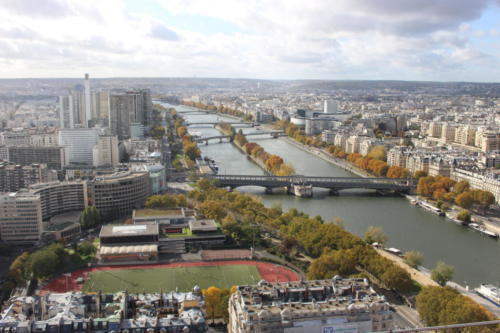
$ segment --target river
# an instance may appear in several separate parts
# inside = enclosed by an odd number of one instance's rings
[[[282,194],[265,194],[263,188],[255,187],[241,187],[240,191],[261,196],[266,206],[279,205],[285,210],[296,208],[313,216],[320,215],[326,221],[331,221],[338,217],[342,219],[347,230],[361,237],[369,226],[381,226],[388,237],[388,246],[395,247],[403,251],[418,250],[424,254],[424,267],[433,268],[437,261],[441,260],[455,267],[454,282],[476,288],[481,283],[500,284],[500,241],[488,238],[418,207],[412,206],[405,198],[397,196],[376,196],[374,192],[366,191],[341,191],[339,196],[330,196],[326,190],[314,189],[314,198],[303,198]],[[251,141],[258,142],[266,151],[280,155],[285,161],[293,165],[297,174],[312,176],[354,177],[354,175],[311,154],[300,149],[284,140],[267,137],[250,137]],[[211,141],[208,145],[199,144],[202,154],[216,160],[220,174],[238,174],[263,175],[263,171],[253,163],[230,143],[226,142]],[[185,118],[188,122],[203,121],[215,122],[221,120],[231,121],[231,119],[211,114],[186,114]],[[207,127],[189,129],[203,136],[211,136],[220,134],[216,129]],[[193,109],[183,106],[174,106],[180,112]],[[244,128],[244,132],[255,132],[253,128]]]

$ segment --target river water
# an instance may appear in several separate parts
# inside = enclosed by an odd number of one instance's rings
[[[285,210],[296,208],[313,216],[320,215],[326,221],[331,221],[338,217],[342,219],[346,230],[362,237],[368,226],[381,226],[388,237],[388,246],[395,247],[403,251],[418,250],[424,254],[424,267],[433,268],[439,259],[455,267],[454,282],[476,288],[481,283],[500,284],[500,241],[488,238],[418,207],[412,206],[405,198],[397,196],[378,196],[369,191],[341,191],[339,196],[330,196],[326,190],[314,189],[314,198],[303,198],[282,194],[265,194],[263,188],[255,187],[243,187],[238,189],[243,192],[259,195],[267,206],[279,205]],[[258,142],[266,151],[280,155],[285,161],[293,165],[297,174],[312,176],[354,177],[354,175],[311,154],[281,139],[273,139],[269,137],[249,137],[251,141]],[[220,143],[215,140],[206,145],[199,145],[203,155],[215,159],[219,167],[219,174],[237,174],[260,175],[265,173],[229,142]],[[187,114],[183,117],[189,122],[215,122],[221,120],[231,121],[232,119],[211,114]],[[221,134],[213,128],[192,128],[190,131],[203,136],[212,136]],[[194,109],[182,106],[174,106],[180,112]],[[244,128],[244,133],[255,132],[253,128]]]

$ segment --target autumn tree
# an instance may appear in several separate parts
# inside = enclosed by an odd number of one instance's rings
[[[380,278],[381,281],[389,288],[398,291],[402,292],[406,292],[410,291],[413,287],[412,280],[410,274],[406,270],[401,267],[397,265],[393,264],[386,268]]]
[[[368,244],[379,243],[379,244],[383,244],[387,241],[387,237],[383,231],[384,230],[380,227],[370,226],[367,230],[364,235],[364,239]]]
[[[453,266],[447,264],[441,261],[438,261],[435,268],[432,270],[431,274],[431,278],[435,281],[442,286],[446,285],[447,282],[450,281],[453,276],[454,270]]]
[[[421,319],[426,325],[431,326],[445,325],[495,320],[494,316],[469,298],[460,294],[454,289],[447,287],[439,287],[434,286],[423,288],[416,298],[416,307]],[[483,331],[485,327],[472,327],[465,329],[468,332],[479,332]],[[491,327],[494,331],[495,326]]]
[[[466,191],[456,196],[455,201],[456,204],[463,208],[467,209],[469,208],[473,205],[474,201],[473,195],[468,191]]]
[[[404,262],[410,266],[414,268],[416,268],[422,264],[423,260],[423,255],[421,252],[417,251],[408,251],[404,253]]]
[[[145,207],[148,208],[158,209],[163,208],[163,209],[167,208],[171,208],[178,207],[179,203],[177,197],[174,195],[165,194],[163,195],[154,195],[147,198],[144,204]],[[185,201],[185,196],[184,199]]]
[[[357,261],[357,253],[352,249],[332,251],[324,253],[318,258],[313,261],[308,268],[307,277],[310,279],[330,279],[336,275],[346,275],[354,273]]]
[[[386,152],[385,147],[381,145],[377,145],[372,148],[367,155],[367,157],[372,158],[378,160],[385,161],[386,157]]]
[[[220,202],[213,200],[208,200],[198,205],[198,208],[201,214],[208,218],[217,220],[219,221],[223,219],[226,215],[226,211],[224,207]]]
[[[419,170],[415,172],[414,177],[416,179],[420,179],[421,177],[425,177],[427,176],[427,172],[426,172],[422,170]]]
[[[453,190],[456,194],[460,194],[469,190],[470,189],[470,185],[468,181],[464,180],[458,182],[454,185]]]
[[[207,313],[212,319],[212,323],[213,323],[220,309],[220,304],[222,300],[222,290],[216,287],[212,286],[202,291],[204,297],[205,303],[205,309]]]
[[[457,215],[457,219],[465,223],[469,223],[471,220],[471,215],[469,211],[467,210],[461,210]]]

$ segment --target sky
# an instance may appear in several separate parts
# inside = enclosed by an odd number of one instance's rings
[[[93,77],[202,77],[280,79],[375,80],[473,81],[482,82],[500,82],[500,0],[14,0],[0,0],[0,78],[34,78],[81,77],[88,72]]]

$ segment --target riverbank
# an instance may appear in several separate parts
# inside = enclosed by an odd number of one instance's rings
[[[333,157],[327,152],[324,149],[308,146],[298,142],[290,137],[280,137],[279,139],[287,142],[308,153],[316,156],[336,166],[361,177],[366,178],[377,177],[357,167],[345,160]],[[483,216],[471,213],[472,219],[474,222],[482,224],[486,230],[500,235],[500,225],[497,223],[489,221]],[[404,196],[408,201],[417,200],[423,202],[429,206],[438,209],[432,201],[420,196]],[[455,214],[462,209],[462,208],[455,205],[450,208]]]
[[[420,271],[406,264],[402,258],[394,254],[392,254],[382,249],[376,249],[379,254],[384,257],[394,262],[407,271],[411,275],[412,279],[424,287],[433,286],[438,286],[440,285],[431,279],[431,271],[423,267],[419,267]],[[468,286],[464,287],[456,282],[450,281],[446,285],[456,290],[463,295],[468,297],[485,308],[498,318],[500,318],[500,307],[495,306],[494,304],[476,294],[474,291],[469,290]]]

